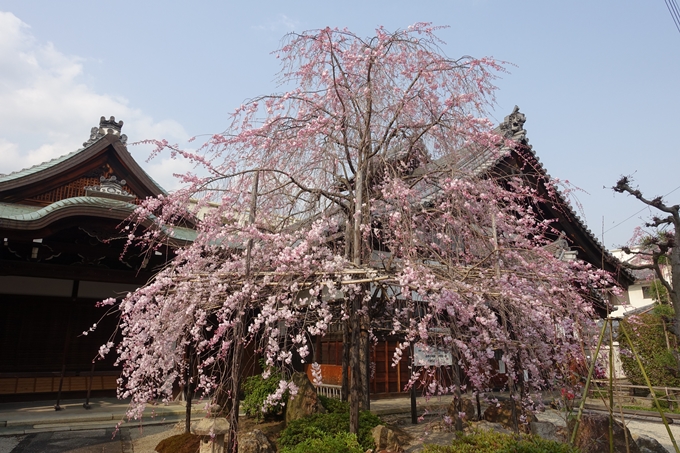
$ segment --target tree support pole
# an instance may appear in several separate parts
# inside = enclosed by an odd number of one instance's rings
[[[578,412],[574,428],[569,441],[570,444],[573,445],[575,440],[576,434],[578,430],[584,408],[585,402],[587,398],[589,387],[591,382],[595,364],[595,359],[599,354],[600,349],[606,331],[607,323],[604,323],[601,331],[599,337],[595,353],[592,358],[582,398],[580,403]]]
[[[342,354],[342,379],[341,400],[347,402],[349,397],[349,373],[350,351],[350,335],[349,320],[347,319],[342,322],[343,331]],[[345,302],[347,308],[349,308],[347,302]]]
[[[414,425],[418,423],[417,413],[416,398],[416,393],[415,382],[413,382],[411,386],[410,392],[411,414],[411,421]],[[412,375],[415,370],[415,365],[414,346],[412,344],[410,347],[411,363],[412,365],[411,367]]]
[[[359,392],[361,384],[360,367],[359,359],[360,355],[360,322],[359,317],[360,301],[361,295],[353,295],[353,309],[350,317],[351,321],[350,372],[351,372],[349,401],[350,405],[350,424],[349,429],[350,433],[359,434],[359,412],[361,401]]]

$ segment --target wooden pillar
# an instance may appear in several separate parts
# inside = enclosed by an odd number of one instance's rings
[[[338,341],[335,341],[335,355],[334,364],[337,365],[342,365],[342,363],[340,359],[339,358],[339,354],[340,350]],[[329,343],[329,356],[330,354],[330,341]]]
[[[402,391],[401,380],[401,372],[400,368],[401,358],[397,364],[396,368],[397,370],[397,382],[398,392],[400,392]]]
[[[386,373],[385,382],[385,392],[389,394],[389,374],[390,370],[389,363],[389,343],[387,340],[384,342],[385,346],[385,369]]]

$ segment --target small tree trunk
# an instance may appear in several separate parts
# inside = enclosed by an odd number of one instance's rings
[[[229,439],[225,451],[236,453],[238,450],[238,442],[237,438],[239,417],[239,399],[241,375],[241,363],[243,359],[243,344],[240,340],[242,332],[242,323],[238,322],[234,328],[234,335],[235,340],[233,346],[231,369],[231,385],[229,399],[230,403],[229,420],[230,424]]]
[[[187,366],[184,377],[185,383],[185,401],[186,405],[185,410],[185,433],[191,433],[191,423],[192,401],[193,395],[191,381],[190,381],[193,375],[193,348],[189,344],[186,349],[187,361]]]
[[[680,301],[676,301],[671,298],[671,300],[673,304],[675,316],[674,317],[673,329],[672,330],[674,334],[677,338],[680,338]]]
[[[516,403],[515,398],[516,393],[515,388],[514,378],[512,376],[511,370],[508,370],[508,386],[510,395],[512,424],[515,434],[519,434],[519,422]]]
[[[457,363],[454,362],[453,367],[454,396],[456,414],[460,414],[462,411],[462,394],[461,390],[460,369]],[[455,429],[458,433],[463,431],[463,425],[461,417],[457,415],[455,418]]]

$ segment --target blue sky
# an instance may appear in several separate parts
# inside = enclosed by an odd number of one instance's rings
[[[633,174],[641,189],[650,196],[667,194],[680,186],[680,139],[680,37],[663,0],[574,0],[567,2],[544,0],[355,1],[335,2],[307,1],[212,1],[188,2],[121,0],[115,2],[0,0],[0,173],[8,173],[79,148],[102,114],[125,120],[124,131],[132,141],[148,138],[164,138],[184,145],[189,137],[223,131],[230,112],[248,98],[276,91],[277,60],[271,54],[285,33],[329,26],[344,27],[368,37],[379,24],[393,30],[422,20],[451,27],[441,32],[447,56],[491,56],[513,64],[498,83],[497,103],[492,118],[497,123],[518,104],[527,117],[528,138],[551,176],[572,182],[589,228],[610,247],[625,243],[649,211],[634,214],[644,206],[609,189],[622,174]],[[173,188],[171,173],[184,169],[183,164],[165,158],[145,163],[146,148],[130,148],[137,159],[164,187]],[[680,188],[667,197],[672,204],[680,202]]]

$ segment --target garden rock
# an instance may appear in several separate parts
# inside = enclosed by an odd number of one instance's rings
[[[403,445],[407,445],[411,438],[411,437],[408,433],[398,428],[384,425],[379,425],[372,429],[372,436],[376,446],[375,450],[379,452],[385,450],[394,453],[400,453],[404,451]]]
[[[494,423],[499,423],[508,428],[513,428],[512,415],[512,401],[503,401],[496,404],[492,404],[488,406],[483,415],[484,420]],[[522,412],[522,408],[520,404],[516,404],[516,408],[518,417],[518,423],[521,430],[524,425],[524,430],[528,432],[528,428],[525,422],[533,422],[538,420],[531,412]],[[524,415],[525,419],[524,424],[520,417]]]
[[[609,417],[605,414],[583,414],[579,426],[575,440],[575,446],[579,448],[582,453],[609,453],[610,449],[609,444]],[[614,420],[613,431],[614,452],[626,452],[626,435],[630,449],[630,453],[640,453],[641,451],[639,447],[633,440],[629,430],[618,422]],[[568,433],[573,432],[576,420],[574,419],[568,421]]]
[[[255,429],[254,431],[239,435],[239,440],[238,451],[241,453],[274,453],[277,451],[262,431]]]
[[[290,397],[286,405],[285,420],[287,426],[291,421],[299,419],[315,413],[324,413],[326,412],[317,395],[316,390],[305,373],[294,373],[292,377],[292,381],[298,388],[297,395],[293,398]]]
[[[642,435],[635,440],[635,442],[639,448],[641,453],[669,453],[667,449],[662,446],[657,440],[648,436]]]
[[[462,412],[466,413],[463,419],[465,421],[477,421],[476,407],[475,403],[471,400],[466,398],[462,398],[461,400]],[[448,414],[454,422],[458,417],[458,412],[456,409],[455,398],[449,406],[447,410]]]
[[[494,431],[502,433],[511,433],[511,431],[501,424],[493,422],[489,422],[485,420],[478,421],[473,427],[466,428],[466,432],[471,433],[469,432],[474,432],[474,429],[490,431]]]
[[[554,424],[550,422],[546,421],[532,421],[530,424],[530,430],[531,434],[537,435],[544,439],[559,442],[565,442],[567,439],[564,430],[559,428]]]

